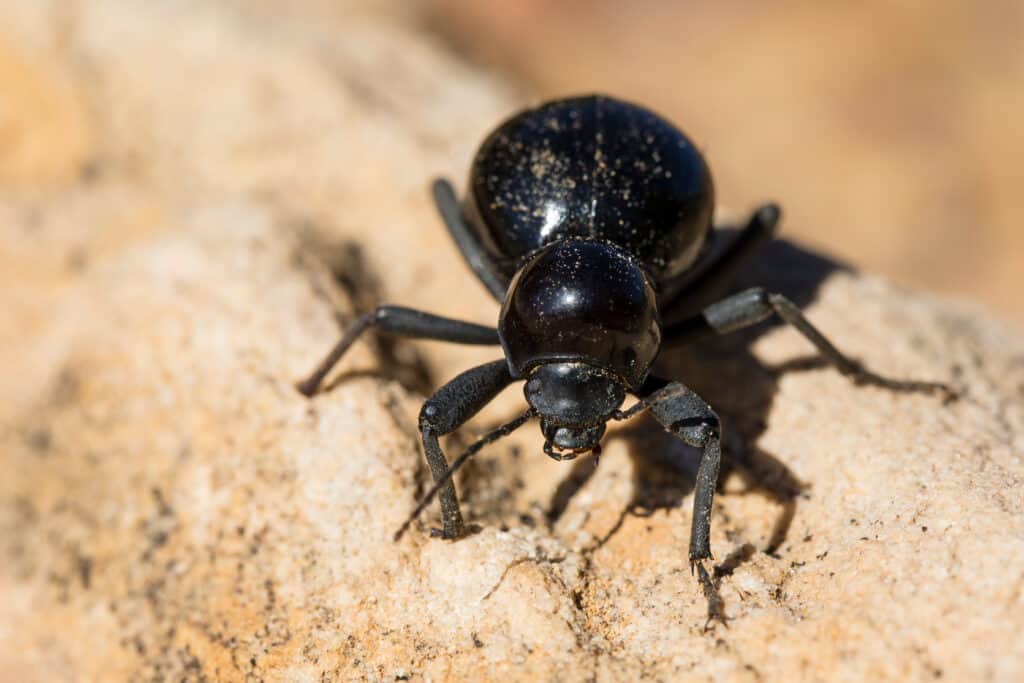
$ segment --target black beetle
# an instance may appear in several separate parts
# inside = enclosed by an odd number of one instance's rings
[[[538,416],[546,454],[559,461],[590,451],[597,456],[607,420],[623,420],[646,409],[677,438],[703,450],[696,479],[689,557],[691,568],[710,558],[710,515],[720,461],[720,426],[715,411],[682,383],[655,378],[649,372],[661,348],[747,327],[775,314],[801,332],[839,371],[858,382],[905,390],[946,390],[942,384],[894,381],[875,375],[836,349],[787,298],[757,287],[708,304],[744,260],[772,237],[781,212],[773,203],[760,207],[729,246],[710,257],[714,192],[710,171],[700,152],[684,134],[648,109],[605,96],[589,96],[548,102],[509,118],[484,141],[473,162],[467,195],[461,207],[449,182],[436,180],[432,192],[442,218],[472,271],[502,306],[496,329],[395,306],[383,306],[358,318],[311,376],[297,386],[304,395],[312,395],[335,363],[366,328],[414,338],[503,347],[505,357],[461,373],[426,401],[418,418],[425,453],[435,484],[396,535],[397,539],[435,494],[439,494],[443,517],[442,537],[454,540],[465,532],[451,475],[473,452]],[[438,439],[460,427],[511,382],[524,379],[528,411],[478,440],[449,466]],[[640,398],[629,410],[620,410],[627,392]]]

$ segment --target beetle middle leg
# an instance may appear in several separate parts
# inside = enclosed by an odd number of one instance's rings
[[[403,307],[384,305],[358,317],[347,329],[335,346],[308,377],[297,384],[296,388],[305,396],[313,396],[330,371],[361,334],[372,327],[382,332],[419,339],[429,339],[474,345],[499,345],[497,330],[486,326],[451,319]]]
[[[502,359],[475,367],[460,374],[443,386],[423,404],[419,417],[419,423],[425,455],[435,482],[443,480],[448,474],[448,462],[439,443],[439,437],[455,431],[480,410],[513,381],[506,360]],[[443,525],[441,535],[447,539],[454,539],[464,535],[464,526],[453,481],[449,480],[439,492],[438,496],[442,511]]]
[[[701,313],[664,328],[663,343],[668,346],[682,345],[713,334],[725,334],[756,324],[774,315],[795,328],[842,374],[859,384],[869,384],[900,391],[943,392],[949,400],[955,395],[946,384],[931,382],[896,380],[879,375],[867,369],[859,362],[845,355],[826,338],[816,327],[811,324],[794,303],[782,295],[758,287],[745,290],[704,308]]]

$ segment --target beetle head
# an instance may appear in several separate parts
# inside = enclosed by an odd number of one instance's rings
[[[606,421],[617,411],[625,397],[625,389],[621,381],[600,368],[582,362],[556,362],[538,366],[530,375],[524,387],[525,398],[540,417],[541,428],[545,441],[544,451],[555,460],[574,459],[578,454],[590,451],[599,452]]]

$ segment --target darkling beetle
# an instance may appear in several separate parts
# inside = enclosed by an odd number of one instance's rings
[[[710,172],[700,152],[684,134],[650,110],[603,95],[555,100],[510,117],[483,142],[472,165],[466,197],[460,206],[450,182],[436,180],[432,194],[443,220],[471,270],[502,306],[496,329],[396,306],[382,306],[356,319],[322,363],[297,389],[309,397],[360,334],[370,328],[393,335],[477,345],[502,345],[504,358],[464,371],[424,402],[419,419],[424,451],[435,483],[396,535],[396,541],[435,495],[439,496],[443,519],[442,537],[453,540],[466,533],[451,474],[484,445],[504,436],[534,417],[539,417],[545,453],[556,460],[569,460],[586,451],[598,456],[607,421],[624,420],[647,409],[673,436],[703,450],[696,477],[689,560],[706,577],[703,561],[710,558],[710,517],[720,462],[720,425],[714,410],[682,383],[658,378],[649,373],[660,349],[747,327],[775,315],[796,328],[843,374],[858,382],[911,391],[947,391],[942,384],[891,380],[872,373],[834,347],[787,298],[757,287],[708,304],[725,289],[738,266],[772,237],[781,213],[775,204],[762,205],[728,246],[711,256],[714,192]],[[525,380],[526,413],[483,436],[449,465],[438,438],[456,430],[513,381]],[[631,408],[620,410],[627,392],[639,398]]]

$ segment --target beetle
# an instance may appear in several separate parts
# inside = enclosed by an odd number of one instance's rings
[[[314,372],[296,387],[310,397],[353,342],[369,328],[392,335],[476,345],[501,345],[504,357],[463,372],[426,400],[418,417],[423,449],[435,484],[396,535],[396,540],[436,494],[442,510],[441,537],[455,540],[466,533],[451,475],[471,454],[535,417],[539,419],[546,454],[556,460],[569,460],[588,452],[598,456],[607,423],[648,411],[676,438],[701,450],[694,497],[688,561],[706,577],[705,561],[711,559],[710,518],[721,456],[720,422],[712,407],[681,382],[659,378],[650,372],[660,350],[753,325],[775,315],[801,332],[836,369],[856,382],[909,391],[948,391],[943,384],[885,379],[839,351],[785,296],[756,287],[714,301],[743,262],[774,236],[781,209],[770,202],[755,210],[740,233],[725,248],[712,253],[714,188],[708,164],[691,140],[673,125],[646,108],[607,96],[595,95],[550,101],[512,116],[485,138],[472,163],[466,195],[461,204],[448,180],[436,179],[431,189],[439,214],[470,269],[501,306],[496,328],[385,304],[357,318]],[[438,438],[453,432],[514,381],[523,381],[528,411],[478,440],[449,465]],[[631,408],[622,410],[627,393],[639,398]]]

